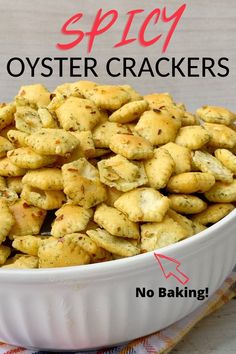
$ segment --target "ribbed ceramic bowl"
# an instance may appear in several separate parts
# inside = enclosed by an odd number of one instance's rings
[[[161,298],[156,295],[152,298],[136,297],[136,287],[156,290],[160,287],[173,288],[180,285],[175,278],[165,279],[153,252],[145,254],[129,258],[98,264],[58,269],[32,270],[0,270],[0,341],[31,348],[36,348],[52,350],[74,350],[94,348],[113,345],[131,340],[138,337],[146,335],[161,329],[180,319],[191,312],[204,302],[193,298]],[[186,286],[192,289],[209,288],[209,296],[218,288],[233,268],[236,262],[236,209],[231,214],[213,226],[197,235],[178,243],[159,250],[164,255],[177,259],[181,262],[180,269],[188,275],[190,280]]]

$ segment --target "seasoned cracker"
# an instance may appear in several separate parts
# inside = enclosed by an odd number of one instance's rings
[[[33,104],[37,107],[46,106],[49,104],[50,100],[50,93],[43,85],[39,84],[34,84],[32,85],[22,86],[19,91],[18,96],[24,98],[29,104]]]
[[[133,256],[139,254],[140,252],[139,248],[136,247],[132,245],[132,243],[120,237],[117,237],[110,234],[106,231],[98,228],[99,229],[93,230],[88,230],[87,233],[92,240],[99,246],[112,253],[125,257]]]
[[[113,122],[122,123],[122,124],[131,122],[138,119],[142,114],[142,113],[148,109],[148,102],[144,100],[140,100],[138,101],[133,101],[126,104],[119,109],[112,113],[109,117],[109,121]]]
[[[23,200],[21,199],[14,204],[9,206],[9,208],[15,220],[15,222],[10,232],[10,236],[19,235],[17,236],[32,235],[38,235],[40,232],[40,230],[46,216],[46,211],[28,204]]]
[[[107,85],[99,85],[91,89],[87,90],[83,93],[85,97],[89,99],[95,103],[98,108],[106,110],[113,111],[118,109],[123,105],[129,101],[130,97],[129,93],[121,87],[117,86]]]
[[[37,110],[33,109],[28,106],[24,106],[22,107],[17,107],[17,110],[15,116],[15,123],[16,127],[18,130],[27,134],[30,134],[35,132],[42,128],[43,126]]]
[[[50,95],[52,99],[51,100],[47,107],[48,111],[55,114],[56,109],[57,109],[66,101],[67,97],[59,93],[55,94],[53,93]]]
[[[7,152],[15,148],[14,147],[6,138],[5,138],[1,136],[0,137],[0,158],[5,157],[7,154]]]
[[[232,129],[226,126],[221,124],[205,123],[204,122],[204,127],[206,130],[210,135],[210,139],[208,143],[209,147],[220,148],[233,148],[236,144],[236,132]]]
[[[72,199],[73,203],[88,208],[92,207],[106,200],[106,189],[102,184],[99,179],[99,174],[97,169],[84,158],[82,158],[69,164],[65,164],[62,168],[62,172],[64,184],[64,191],[67,196]]]
[[[19,254],[14,257],[9,259],[3,267],[2,265],[2,269],[33,269],[38,268],[38,257],[34,256],[25,255],[21,255]],[[16,257],[17,256],[19,257]]]
[[[228,125],[234,120],[236,119],[236,114],[232,112],[225,108],[216,106],[202,106],[204,107],[198,109],[196,112],[199,118],[208,123],[214,123]]]
[[[156,189],[160,189],[165,188],[171,176],[175,169],[175,165],[174,161],[168,151],[162,148],[159,148],[154,150],[154,155],[151,159],[144,161],[144,165],[146,173],[148,178],[149,184],[152,188]]]
[[[26,173],[26,169],[21,169],[23,168],[18,167],[14,164],[13,164],[9,158],[5,157],[5,158],[0,159],[0,176],[7,177],[18,177],[22,176]]]
[[[71,134],[75,136],[79,141],[79,145],[72,153],[72,155],[74,155],[76,151],[77,155],[79,155],[78,149],[80,150],[80,155],[77,159],[81,157],[92,158],[96,154],[96,150],[94,145],[92,132],[90,131],[78,131],[76,132],[71,132]]]
[[[25,236],[18,236],[15,238],[14,239],[12,243],[12,247],[19,251],[28,255],[34,256],[38,256],[38,251],[43,239],[46,237],[37,236],[27,235]]]
[[[205,196],[210,202],[221,203],[229,203],[236,202],[236,181],[234,178],[233,182],[229,183],[221,182],[216,182],[214,186],[206,193],[205,192]]]
[[[120,155],[115,156],[108,159],[102,160],[98,162],[98,168],[101,182],[105,184],[110,187],[114,187],[120,191],[126,192],[140,186],[148,183],[148,179],[145,172],[143,163],[141,162],[129,161],[124,157]]]
[[[9,256],[10,256],[11,252],[11,251],[10,247],[4,246],[5,245],[0,245],[0,266],[4,264]]]
[[[103,251],[107,252],[106,251],[101,249],[90,237],[85,234],[79,233],[73,233],[66,236],[69,238],[73,241],[82,249],[92,257],[92,258],[97,257],[99,258],[99,256],[104,257],[104,254],[102,256],[101,253],[104,253]]]
[[[182,127],[187,126],[198,125],[198,120],[197,120],[196,116],[195,116],[189,112],[186,112],[186,110],[181,118]]]
[[[163,218],[169,208],[170,203],[167,197],[163,196],[162,194],[155,190],[151,188],[138,188],[134,190],[126,193],[125,193],[119,198],[118,198],[114,204],[115,207],[122,212],[127,215],[130,220],[134,222],[160,222]]]
[[[57,238],[65,236],[63,235],[74,233],[85,230],[87,225],[93,214],[92,209],[85,209],[79,206],[72,205],[66,204],[59,209],[55,212],[56,218],[52,224],[51,235]]]
[[[204,225],[203,225],[196,221],[192,220],[193,233],[194,235],[199,233],[207,229],[208,228]]]
[[[13,150],[9,151],[7,154],[8,159],[15,165],[20,168],[25,169],[35,169],[49,165],[55,162],[56,160],[56,156],[45,155],[41,155],[37,153],[31,149],[27,147],[23,147]]]
[[[7,136],[11,143],[13,143],[16,148],[22,147],[26,147],[27,145],[25,139],[28,135],[29,134],[16,130],[9,130],[7,134]]]
[[[31,186],[37,188],[44,190],[63,190],[64,186],[63,184],[62,173],[60,169],[54,168],[43,168],[41,169],[32,171],[28,171],[22,180],[23,184],[26,184]]]
[[[200,171],[212,174],[215,178],[217,180],[228,182],[232,182],[233,178],[233,175],[231,171],[225,167],[223,165],[220,161],[210,154],[206,152],[198,151],[196,151],[193,155],[193,162],[194,164]]]
[[[182,126],[182,118],[184,115],[184,110],[180,107],[174,104],[170,105],[165,105],[160,107],[159,109],[162,113],[167,114],[168,114],[173,118],[177,119],[181,124]],[[154,110],[155,112],[155,109]]]
[[[187,217],[182,215],[171,209],[169,209],[166,215],[173,219],[176,222],[182,227],[184,239],[185,238],[193,235],[193,232],[192,221],[187,218]]]
[[[141,137],[125,134],[117,134],[112,136],[112,138],[109,146],[112,151],[125,157],[132,160],[132,159],[136,160],[145,159],[151,158],[153,155],[153,148],[149,141]]]
[[[8,104],[10,105],[5,105],[1,107],[0,108],[0,131],[6,127],[7,127],[13,123],[14,119],[15,108],[14,105]]]
[[[181,194],[169,194],[168,197],[171,203],[170,205],[171,209],[172,209],[181,214],[196,214],[201,212],[207,208],[207,203],[205,203],[202,199],[198,197],[193,195]]]
[[[0,199],[2,199],[8,203],[8,205],[12,204],[16,202],[18,198],[18,196],[16,192],[8,188],[4,188],[0,189]]]
[[[0,246],[2,242],[4,242],[10,231],[15,222],[14,218],[12,214],[6,201],[0,198]]]
[[[128,127],[125,126],[121,124],[113,122],[105,122],[95,128],[93,132],[93,140],[96,148],[109,148],[110,142],[112,141],[112,137],[116,134],[126,134],[130,132],[128,128]]]
[[[66,198],[63,192],[58,190],[42,190],[38,188],[30,186],[30,185],[25,184],[24,183],[23,188],[21,195],[22,200],[23,199],[29,204],[42,209],[45,210],[51,210],[60,208],[62,205],[66,200]]]
[[[196,172],[188,172],[186,173],[182,173],[175,176],[171,177],[168,183],[167,188],[169,192],[174,193],[188,194],[195,193],[203,193],[209,190],[215,183],[215,179],[213,175],[208,173]]]
[[[143,98],[148,102],[150,109],[160,109],[160,107],[167,106],[175,104],[174,103],[172,96],[168,93],[152,93],[154,94],[149,94],[144,96]]]
[[[182,227],[170,217],[166,215],[162,222],[148,223],[141,225],[141,251],[146,252],[153,251],[160,248],[165,247],[169,245],[177,242],[185,238],[185,233]]]
[[[5,178],[0,176],[0,190],[8,188],[7,187],[7,186]]]
[[[106,188],[107,194],[106,204],[109,206],[114,207],[114,204],[117,199],[123,194],[123,192],[118,190],[117,188],[113,187],[108,187]]]
[[[78,81],[79,82],[67,83],[57,86],[53,93],[57,95],[55,96],[63,95],[64,97],[68,97],[72,96],[81,98],[83,97],[81,92],[80,91],[80,87],[82,82]],[[91,83],[94,85],[96,85],[97,84]]]
[[[62,238],[56,239],[52,237],[45,242],[41,243],[38,251],[39,261],[39,268],[65,267],[70,266],[74,266],[78,265],[87,264],[90,262],[90,257],[88,253],[84,251],[81,247],[78,246],[77,242],[73,239],[71,239],[70,234]]]
[[[28,146],[37,153],[43,155],[58,155],[63,156],[72,151],[79,145],[78,139],[68,132],[64,131],[60,129],[41,129],[35,133],[30,135],[25,139]]]
[[[208,206],[208,208],[200,213],[196,215],[192,218],[193,221],[201,224],[204,225],[212,224],[217,222],[227,215],[235,208],[233,204],[225,203],[218,203],[220,204],[215,204]]]
[[[55,117],[56,119],[55,114],[53,117],[53,114],[47,109],[49,108],[43,107],[38,109],[38,114],[42,124],[43,129],[44,128],[58,128],[58,126]]]
[[[191,153],[190,149],[187,148],[176,144],[172,142],[169,143],[164,145],[163,144],[162,148],[168,151],[168,152],[171,156],[175,164],[174,173],[178,174],[191,171],[191,161],[192,163]]]
[[[205,129],[200,126],[188,126],[186,127],[182,127],[179,131],[175,141],[176,143],[177,144],[185,147],[190,149],[191,150],[196,150],[200,149],[205,145],[207,144],[210,138],[209,134]]]
[[[58,97],[58,96],[60,97],[61,95],[65,97],[68,97],[72,95],[72,90],[71,83],[64,83],[60,85],[55,88],[51,95],[51,97]]]
[[[8,177],[7,180],[7,185],[8,189],[9,189],[14,192],[18,194],[20,194],[22,190],[23,186],[22,181],[22,177]]]
[[[215,150],[215,155],[218,160],[228,169],[234,174],[236,174],[236,156],[230,151],[226,149],[219,149]]]
[[[94,220],[100,227],[104,229],[112,235],[119,237],[123,237],[135,239],[139,239],[139,229],[138,225],[128,219],[126,215],[125,215],[114,207],[110,207],[103,203],[97,207],[94,216]]]
[[[172,116],[167,112],[161,112],[159,109],[154,111],[147,111],[143,113],[136,126],[135,131],[141,136],[149,141],[153,145],[162,145],[175,140],[178,131],[181,125],[181,121]]]
[[[80,95],[85,98],[86,94],[87,91],[92,89],[98,86],[98,84],[94,82],[90,81],[81,80],[79,81],[74,83],[70,83],[70,90],[73,95],[75,95],[76,93],[77,96]]]
[[[100,113],[98,109],[94,103],[89,100],[76,97],[69,97],[60,107],[56,109],[56,114],[59,121],[60,125],[64,130],[77,131],[77,130],[82,131],[92,130],[100,121]]]

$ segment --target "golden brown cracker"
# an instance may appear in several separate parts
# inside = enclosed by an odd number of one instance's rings
[[[134,222],[160,222],[163,218],[169,208],[170,203],[167,197],[164,196],[160,193],[154,189],[150,188],[139,188],[132,191],[125,193],[119,198],[118,198],[114,204],[115,207],[122,212],[127,215],[130,220]]]
[[[110,142],[112,141],[112,137],[116,134],[125,134],[129,133],[129,128],[124,125],[118,123],[112,122],[107,122],[103,123],[95,128],[93,132],[93,140],[96,148],[109,148]]]
[[[192,167],[191,164],[192,161],[190,149],[187,148],[176,144],[172,142],[169,143],[164,145],[163,144],[162,148],[168,151],[168,152],[171,156],[175,164],[174,173],[178,174],[186,172],[190,172]]]
[[[1,136],[0,137],[0,158],[5,157],[7,154],[7,152],[15,148],[14,147],[13,145],[12,145],[10,141],[5,138]]]
[[[149,141],[153,145],[162,145],[175,140],[178,131],[181,125],[181,121],[172,116],[167,112],[162,112],[159,110],[148,111],[144,112],[136,125],[135,130],[138,134]]]
[[[33,187],[38,188],[44,190],[63,190],[64,186],[63,184],[62,173],[60,169],[56,168],[44,168],[35,170],[31,171],[28,171],[22,180],[23,184],[27,184]]]
[[[64,204],[61,208],[57,210],[55,214],[56,218],[53,223],[51,232],[52,236],[57,238],[65,236],[63,235],[74,233],[85,230],[87,225],[93,214],[92,209],[85,209],[79,206],[72,205],[68,204]]]
[[[144,161],[144,165],[145,169],[148,179],[150,187],[157,189],[160,189],[165,188],[175,168],[175,164],[174,161],[168,151],[162,148],[159,148],[154,150],[154,156],[150,159]]]
[[[7,156],[12,163],[18,167],[24,169],[35,169],[43,167],[51,164],[55,162],[56,160],[56,156],[45,155],[41,155],[37,153],[31,149],[27,147],[21,147],[23,148],[18,148],[14,150],[8,151]]]
[[[176,193],[188,194],[195,193],[203,193],[209,190],[215,183],[215,179],[213,175],[208,173],[196,172],[188,172],[186,173],[182,173],[175,176],[171,177],[168,183],[167,188],[169,192]]]
[[[52,238],[48,241],[41,243],[38,253],[39,259],[39,268],[63,267],[80,265],[84,264],[88,264],[90,260],[89,254],[82,249],[82,248],[78,246],[77,242],[68,235],[58,239]]]
[[[168,197],[171,203],[170,205],[171,209],[172,209],[181,214],[196,214],[201,212],[207,208],[207,203],[202,200],[202,199],[198,197],[193,195],[181,194],[169,194]]]
[[[124,89],[122,87],[109,85],[99,85],[95,87],[90,89],[89,89],[84,92],[84,96],[92,101],[96,104],[96,106],[102,109],[112,111],[119,109],[121,106],[129,101],[130,97],[129,93]]]
[[[0,246],[2,242],[4,242],[10,231],[15,222],[14,217],[12,214],[10,209],[6,201],[0,198]]]
[[[236,181],[234,178],[233,182],[229,183],[221,182],[220,181],[216,182],[210,190],[205,193],[205,197],[211,202],[220,203],[229,203],[236,202]]]
[[[64,131],[60,129],[41,129],[35,133],[30,135],[25,139],[28,146],[38,154],[47,155],[58,155],[63,156],[73,151],[79,144],[78,139],[68,132]]]
[[[218,149],[214,151],[216,158],[228,169],[234,174],[236,174],[236,156],[230,151],[226,149]]]
[[[65,130],[74,131],[84,131],[91,130],[99,123],[100,119],[100,111],[92,101],[86,99],[75,97],[70,97],[56,109],[56,114],[61,127]]]
[[[234,205],[229,203],[218,203],[220,204],[215,204],[208,206],[208,208],[200,213],[196,215],[192,218],[193,221],[202,224],[202,225],[213,224],[217,222],[227,215],[234,209]]]
[[[199,118],[208,123],[214,123],[228,125],[234,120],[236,119],[236,114],[231,112],[231,111],[223,107],[215,106],[204,106],[195,111]]]
[[[138,119],[144,111],[148,109],[148,102],[144,100],[141,100],[137,101],[133,101],[126,104],[119,109],[112,113],[109,117],[109,121],[113,122],[122,123],[122,124],[131,122]]]
[[[144,167],[142,162],[130,161],[124,157],[120,155],[115,156],[108,159],[102,160],[98,162],[98,166],[100,177],[101,182],[105,184],[110,187],[114,187],[120,191],[125,192],[131,190],[140,186],[149,183],[145,172]]]
[[[93,230],[88,230],[87,233],[92,240],[99,246],[112,253],[125,257],[133,256],[139,254],[140,250],[136,247],[132,245],[132,243],[120,237],[117,237],[110,234],[106,231],[98,228],[99,229]]]
[[[107,205],[103,203],[97,207],[94,216],[94,221],[102,228],[103,228],[113,236],[131,238],[135,239],[139,238],[139,229],[138,225],[128,219],[127,216],[115,208]]]
[[[102,202],[106,199],[106,189],[102,184],[99,179],[99,174],[97,169],[84,158],[65,165],[62,168],[62,172],[64,184],[64,191],[67,196],[74,201],[72,202],[86,208],[89,208],[98,204]]]
[[[0,159],[0,176],[7,177],[18,177],[22,176],[26,173],[26,169],[21,169],[23,168],[18,167],[14,164],[11,161],[8,157],[7,157]]]
[[[66,198],[63,192],[59,190],[42,190],[36,187],[33,187],[29,185],[25,184],[24,183],[23,188],[21,194],[21,198],[31,205],[35,206],[44,210],[51,210],[60,208],[65,201],[66,201]]]
[[[217,148],[233,148],[236,144],[236,132],[232,129],[226,126],[221,124],[205,123],[204,122],[204,127],[209,134],[210,135],[210,139],[208,143],[209,146]]]
[[[153,155],[153,148],[149,141],[141,137],[125,134],[117,134],[112,136],[112,138],[109,146],[112,151],[125,157],[132,160],[137,160],[151,158]]]
[[[176,138],[175,142],[179,145],[183,146],[190,149],[191,150],[196,150],[201,149],[204,145],[208,143],[210,136],[208,132],[203,128],[200,126],[185,126],[180,129]]]
[[[194,164],[200,171],[212,174],[215,178],[217,180],[228,182],[232,182],[233,178],[233,176],[232,172],[228,169],[216,158],[210,154],[206,152],[199,151],[195,151],[195,153],[193,153],[193,162]]]
[[[28,204],[23,200],[21,199],[14,204],[9,206],[11,212],[15,220],[14,224],[10,231],[10,236],[19,235],[17,236],[32,235],[38,235],[40,232],[40,230],[46,216],[46,211]]]

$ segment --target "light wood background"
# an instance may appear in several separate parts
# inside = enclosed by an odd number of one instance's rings
[[[1,101],[6,101],[16,94],[18,87],[22,84],[41,81],[51,89],[60,83],[71,80],[67,73],[64,78],[58,78],[57,74],[49,78],[30,78],[28,72],[20,78],[12,78],[6,72],[6,64],[9,58],[16,56],[22,57],[69,56],[81,57],[86,56],[85,43],[67,52],[62,52],[55,48],[55,43],[69,40],[60,34],[60,29],[65,20],[77,12],[83,11],[85,15],[83,20],[75,25],[76,29],[81,22],[83,29],[90,30],[92,21],[97,10],[101,7],[105,10],[115,8],[119,10],[120,16],[119,21],[105,36],[98,38],[91,56],[96,58],[102,64],[108,58],[112,56],[133,56],[139,63],[143,57],[147,56],[153,61],[161,56],[160,43],[145,49],[135,42],[128,46],[121,48],[111,49],[112,45],[119,40],[126,21],[126,11],[137,8],[144,8],[146,14],[156,7],[163,8],[166,4],[169,15],[185,1],[173,0],[150,0],[146,1],[140,0],[129,1],[125,0],[25,0],[0,0],[0,73]],[[187,9],[173,38],[167,53],[169,57],[199,57],[206,56],[216,58],[227,56],[230,60],[230,75],[225,78],[152,78],[148,75],[144,75],[141,79],[132,77],[111,79],[103,71],[97,81],[108,83],[113,82],[131,83],[143,93],[154,91],[158,92],[167,91],[171,92],[178,101],[185,101],[189,109],[193,110],[204,104],[212,104],[225,105],[236,111],[235,93],[236,71],[236,0],[213,0],[209,1],[203,0],[186,0]],[[144,14],[134,22],[130,35],[136,35]],[[158,25],[151,27],[150,37],[159,34],[161,29],[166,28]]]
[[[156,7],[162,8],[166,5],[170,14],[185,1],[171,0],[150,0],[146,1],[140,0],[48,0],[0,0],[0,101],[8,101],[16,94],[20,85],[36,82],[42,82],[51,89],[62,82],[71,81],[67,73],[63,78],[58,78],[57,73],[52,77],[44,79],[40,77],[31,78],[28,71],[21,78],[11,78],[6,71],[6,62],[13,56],[34,58],[38,56],[43,57],[67,56],[76,57],[86,57],[85,43],[68,52],[61,52],[55,48],[55,43],[66,41],[60,33],[60,29],[65,20],[77,12],[83,11],[86,15],[81,23],[84,30],[89,31],[95,14],[101,6],[105,11],[114,8],[118,9],[120,14],[119,22],[104,37],[100,37],[96,42],[91,56],[96,58],[101,64],[111,56],[133,56],[139,64],[144,56],[148,56],[153,62],[161,56],[160,43],[148,48],[141,48],[137,43],[121,48],[111,49],[112,45],[119,40],[126,21],[126,13],[130,10],[137,8],[144,8],[146,14]],[[236,111],[236,0],[186,0],[187,9],[171,42],[167,55],[171,57],[211,57],[216,60],[220,57],[227,56],[230,61],[230,75],[225,78],[151,78],[148,74],[139,79],[131,77],[111,79],[103,71],[97,81],[107,83],[129,83],[142,93],[152,92],[164,92],[169,91],[177,101],[185,102],[191,111],[204,104],[224,105]],[[236,301],[233,301],[218,313],[201,322],[197,328],[175,349],[176,353],[188,354],[193,353],[213,353],[217,354],[228,353],[232,354],[236,352],[236,339],[235,335],[236,319]],[[136,36],[142,20],[136,20],[130,34]],[[164,26],[153,27],[149,35],[159,34]]]

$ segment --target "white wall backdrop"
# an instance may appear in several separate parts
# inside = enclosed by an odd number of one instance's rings
[[[143,48],[135,42],[128,46],[112,49],[112,44],[119,40],[127,19],[126,15],[127,11],[137,8],[145,8],[145,15],[156,7],[162,8],[166,6],[169,13],[178,8],[185,1],[173,0],[150,0],[146,1],[140,0],[106,0],[0,0],[0,101],[6,101],[16,94],[20,85],[35,82],[42,82],[51,89],[60,83],[78,79],[70,79],[67,72],[63,78],[58,77],[56,70],[55,75],[48,78],[35,77],[31,78],[28,70],[19,78],[10,77],[6,70],[6,64],[10,57],[54,57],[59,56],[82,57],[87,56],[85,42],[71,50],[66,52],[59,51],[54,45],[58,42],[64,42],[69,41],[61,35],[60,30],[63,23],[71,16],[77,12],[84,12],[85,16],[79,24],[88,31],[99,7],[107,10],[114,8],[119,10],[120,18],[110,31],[96,40],[93,51],[90,55],[98,60],[100,67],[110,56],[133,56],[139,64],[143,57],[148,56],[152,62],[161,56],[161,47],[159,43],[148,48]],[[229,57],[230,73],[228,77],[188,78],[174,77],[161,78],[157,77],[153,78],[147,74],[139,78],[132,77],[111,79],[101,67],[99,68],[100,76],[96,81],[108,83],[130,83],[143,93],[148,92],[171,92],[177,101],[185,101],[189,109],[194,110],[199,106],[206,104],[224,105],[236,111],[236,91],[235,87],[236,77],[236,0],[214,0],[210,1],[200,0],[186,0],[187,8],[165,56],[172,57],[211,57],[217,59],[221,57]],[[152,25],[151,37],[166,29],[165,25]],[[140,20],[136,20],[132,27],[131,35],[136,36],[140,26]]]

